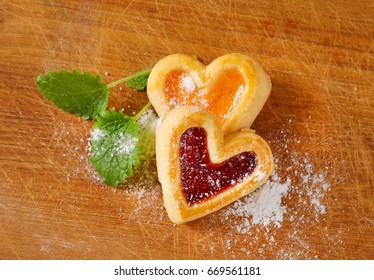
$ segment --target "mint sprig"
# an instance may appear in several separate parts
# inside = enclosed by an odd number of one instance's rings
[[[76,70],[69,72],[65,70],[61,70],[60,72],[48,72],[45,76],[41,74],[37,77],[36,82],[38,85],[38,89],[44,96],[58,107],[67,112],[75,114],[85,119],[89,118],[94,119],[104,111],[108,104],[108,97],[110,93],[107,85],[103,83],[100,76],[95,76],[89,72],[81,73]]]
[[[69,72],[65,70],[58,72],[49,72],[45,75],[40,74],[35,81],[38,85],[38,89],[44,96],[58,107],[67,112],[75,114],[85,119],[92,119],[97,121],[91,134],[90,145],[91,152],[90,159],[98,173],[102,176],[105,183],[111,186],[116,186],[126,181],[126,178],[133,175],[133,167],[140,164],[140,150],[139,137],[140,127],[136,120],[146,111],[151,104],[149,103],[142,108],[135,116],[131,117],[127,116],[121,112],[109,111],[106,110],[110,93],[110,88],[122,83],[136,90],[145,90],[151,69],[147,69],[109,84],[103,83],[99,75],[95,76],[89,72],[82,73],[76,70]]]
[[[112,111],[105,111],[97,120],[92,131],[90,140],[91,152],[90,158],[96,170],[103,178],[103,182],[111,186],[116,186],[121,183],[125,182],[126,178],[133,175],[133,166],[136,166],[140,164],[140,156],[139,135],[140,127],[134,118],[128,117],[121,112],[117,112],[110,110]]]
[[[145,90],[148,80],[150,73],[149,69],[144,71],[136,73],[138,76],[128,80],[126,83],[126,86],[132,88],[136,90],[141,91]]]
[[[67,112],[80,116],[84,119],[95,119],[103,113],[107,107],[110,93],[109,89],[119,84],[124,83],[129,87],[133,88],[136,90],[144,90],[147,84],[148,79],[151,69],[145,69],[147,70],[140,71],[130,76],[121,79],[112,83],[108,84],[103,83],[101,78],[99,75],[95,76],[89,72],[80,73],[77,69],[70,72],[63,70],[56,72],[50,71],[45,75],[39,74],[36,81],[39,90],[43,94],[46,99],[50,100],[53,104]]]
[[[149,74],[150,76],[151,69],[145,69],[127,77],[120,79],[119,80],[112,83],[108,84],[109,89],[110,88],[122,83],[126,83],[126,86],[134,89],[140,91],[145,90],[145,89],[147,85]]]

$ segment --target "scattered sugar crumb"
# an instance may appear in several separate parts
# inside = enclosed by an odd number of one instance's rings
[[[287,205],[282,201],[290,195],[291,190],[299,190],[303,195],[303,199],[299,202],[300,206],[308,205],[314,208],[314,217],[317,221],[320,214],[326,214],[326,208],[322,202],[326,191],[331,187],[325,180],[325,174],[321,173],[315,173],[314,169],[310,162],[306,159],[300,161],[296,159],[294,154],[294,163],[296,167],[302,170],[300,173],[296,170],[285,178],[280,178],[278,165],[279,161],[275,160],[276,166],[275,171],[266,183],[253,193],[240,200],[237,201],[222,211],[221,215],[224,220],[228,220],[232,216],[244,218],[244,222],[239,220],[236,228],[238,233],[248,233],[253,225],[257,225],[265,227],[272,226],[281,227],[284,217],[288,213]],[[301,179],[302,184],[296,182]],[[292,216],[288,218],[294,219]]]
[[[286,206],[282,205],[282,199],[287,193],[291,185],[291,182],[289,178],[282,184],[277,174],[274,174],[262,187],[253,193],[253,195],[246,196],[243,200],[237,200],[234,204],[223,211],[223,215],[227,215],[226,219],[232,215],[244,218],[247,225],[247,227],[243,227],[243,225],[239,225],[238,232],[243,233],[248,232],[252,224],[266,226],[273,224],[280,227],[283,220],[283,216],[286,211]],[[250,221],[250,216],[253,219]]]
[[[297,153],[292,150],[295,145],[303,145],[306,141],[298,135],[291,136],[286,129],[281,129],[274,138],[268,135],[269,143],[275,144],[274,154],[276,167],[274,173],[266,183],[253,193],[237,201],[225,208],[200,220],[205,226],[207,233],[213,236],[217,229],[224,233],[224,239],[205,239],[201,246],[204,251],[213,254],[224,248],[223,256],[231,258],[243,257],[243,255],[261,257],[271,253],[276,259],[323,258],[320,254],[313,253],[313,248],[304,231],[305,228],[318,224],[328,212],[328,205],[326,205],[326,197],[332,187],[327,180],[327,173],[331,167],[329,163],[317,169],[309,153]],[[129,214],[118,208],[118,215],[137,221],[144,218],[143,224],[151,216],[153,220],[168,221],[167,215],[162,206],[162,199],[161,188],[157,180],[157,176],[155,160],[155,130],[160,120],[150,108],[138,121],[142,128],[141,135],[143,142],[142,166],[136,172],[134,177],[129,179],[122,190],[133,202],[133,212]],[[66,180],[70,181],[78,175],[85,180],[96,182],[101,182],[101,178],[95,171],[89,159],[89,138],[84,137],[75,144],[67,149],[63,156],[68,157],[75,157],[79,162],[80,167],[76,171],[66,166]],[[326,240],[332,247],[344,245],[338,234],[331,236],[327,228],[323,229],[326,233]],[[74,138],[74,131],[66,132],[57,127],[52,137],[59,141],[67,135]],[[96,131],[89,137],[103,137],[102,132]],[[286,166],[281,160],[283,154],[290,161]],[[264,175],[258,172],[256,180],[261,181]],[[171,236],[165,236],[165,241]],[[243,242],[248,245],[242,247]]]
[[[269,254],[278,259],[309,259],[322,257],[315,253],[308,236],[304,230],[309,227],[324,222],[324,216],[329,212],[326,203],[326,197],[331,188],[330,184],[327,179],[327,173],[330,167],[328,161],[325,162],[326,166],[316,168],[313,159],[308,152],[303,153],[292,151],[294,145],[300,144],[301,140],[298,135],[290,136],[287,129],[277,132],[272,141],[278,149],[274,149],[275,169],[269,180],[253,193],[235,202],[217,213],[206,219],[206,226],[210,228],[210,234],[224,226],[224,240],[220,241],[216,240],[210,242],[221,243],[225,249],[224,255],[235,258],[240,247],[227,246],[227,238],[232,244],[236,242],[248,245],[240,249],[241,254],[258,258]],[[321,229],[326,232],[326,241],[333,246],[342,246],[343,242],[338,235],[331,237],[328,233],[328,228]],[[206,249],[214,255],[216,246],[207,245]],[[287,239],[283,238],[286,232]],[[281,238],[276,234],[280,232]]]

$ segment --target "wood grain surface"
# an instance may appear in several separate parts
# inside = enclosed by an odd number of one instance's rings
[[[372,1],[203,1],[177,1],[169,0],[147,1],[28,1],[1,1],[0,20],[0,73],[1,77],[0,134],[0,259],[374,259],[374,158],[374,6]],[[89,161],[87,145],[92,123],[61,111],[39,94],[34,81],[38,74],[60,69],[89,71],[102,75],[105,82],[111,82],[139,70],[153,66],[160,58],[173,53],[193,54],[207,64],[218,56],[233,52],[247,54],[260,62],[271,77],[273,84],[272,94],[252,127],[270,144],[277,162],[277,176],[291,183],[278,208],[283,211],[280,218],[271,217],[272,223],[248,223],[249,217],[227,214],[232,207],[187,224],[175,226],[170,222],[162,205],[161,188],[155,176],[145,180],[142,170],[122,188],[114,189],[101,183]],[[122,110],[131,115],[147,103],[146,94],[115,87],[110,98],[110,107]],[[151,161],[150,170],[155,168]]]

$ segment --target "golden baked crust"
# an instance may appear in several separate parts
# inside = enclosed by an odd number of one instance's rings
[[[160,60],[153,69],[148,80],[147,91],[150,100],[157,113],[160,117],[164,117],[167,113],[175,107],[182,106],[197,106],[205,109],[216,117],[218,122],[225,133],[229,133],[237,131],[243,128],[249,128],[267,100],[271,90],[271,82],[269,77],[265,72],[259,63],[244,55],[235,53],[219,57],[206,67],[194,57],[183,54],[176,54],[170,55]],[[181,81],[183,74],[187,84],[184,89],[180,83],[181,93],[172,95],[168,94],[168,81]],[[170,78],[171,73],[180,70],[179,77],[175,75],[174,80]],[[232,77],[235,81],[224,81]],[[230,88],[230,84],[234,84],[234,88]],[[175,84],[175,89],[179,86]]]
[[[212,115],[205,110],[194,107],[177,107],[167,114],[157,129],[156,134],[156,152],[158,175],[162,186],[164,201],[164,205],[170,218],[174,223],[178,224],[193,220],[206,215],[219,209],[248,194],[253,191],[266,181],[272,172],[274,165],[271,150],[265,141],[253,131],[249,129],[231,134],[225,137],[223,132],[216,120]],[[182,191],[179,144],[181,136],[187,129],[192,127],[202,127],[207,133],[207,137],[208,149],[211,161],[215,163],[219,163],[231,157],[243,152],[252,151],[256,153],[258,161],[255,170],[240,183],[208,199],[195,204],[189,205]]]

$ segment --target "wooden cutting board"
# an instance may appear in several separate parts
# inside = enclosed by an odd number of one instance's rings
[[[1,2],[0,23],[1,42],[0,47],[1,94],[0,117],[0,259],[351,259],[374,259],[374,158],[374,54],[374,4],[370,1],[264,1],[28,1],[14,0]],[[272,181],[255,194],[209,216],[187,224],[175,226],[170,222],[162,205],[161,188],[154,173],[154,158],[147,159],[148,178],[143,167],[123,188],[116,189],[103,185],[89,161],[88,140],[93,123],[59,110],[38,93],[34,80],[39,73],[60,69],[88,71],[101,75],[108,83],[155,64],[160,58],[173,53],[193,54],[207,64],[218,56],[234,52],[247,54],[260,62],[270,75],[273,83],[272,94],[252,127],[271,145],[277,165]],[[147,103],[146,94],[115,87],[110,98],[110,106],[131,115]]]

